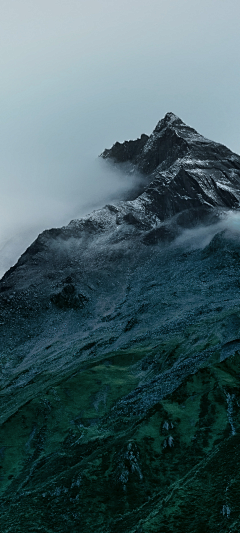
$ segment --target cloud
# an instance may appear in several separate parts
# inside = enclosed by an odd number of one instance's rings
[[[11,266],[16,262],[19,257],[43,229],[65,225],[74,218],[78,218],[110,202],[118,201],[125,198],[126,194],[136,186],[140,179],[137,175],[131,176],[124,173],[119,169],[100,159],[92,160],[81,154],[79,168],[70,168],[64,179],[58,172],[52,173],[48,181],[47,170],[44,176],[39,175],[32,188],[31,183],[31,176],[25,173],[22,185],[14,193],[13,180],[10,187],[2,191],[0,217],[0,277]]]
[[[201,225],[197,227],[192,229],[188,229],[184,230],[181,234],[174,242],[174,246],[181,246],[183,245],[191,249],[198,249],[205,248],[211,241],[216,234],[222,231],[226,230],[238,238],[240,238],[240,211],[227,211],[222,213],[219,222],[209,225]]]

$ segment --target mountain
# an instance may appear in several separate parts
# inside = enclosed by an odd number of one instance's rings
[[[150,137],[143,135],[137,140],[118,143],[103,152],[102,157],[126,172],[140,176],[138,194],[131,193],[131,199],[107,206],[79,220],[73,220],[63,228],[44,231],[0,281],[1,430],[0,437],[1,472],[0,524],[2,533],[46,532],[73,533],[86,532],[109,533],[238,532],[240,525],[240,435],[240,358],[240,280],[239,200],[240,196],[240,157],[218,143],[207,140],[169,112],[158,124]]]

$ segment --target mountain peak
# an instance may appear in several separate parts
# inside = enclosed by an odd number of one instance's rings
[[[184,124],[185,126],[185,124],[178,116],[171,112],[168,112],[164,117],[164,118],[159,121],[155,129],[162,126],[167,127],[165,126]]]
[[[144,174],[150,175],[161,163],[165,167],[174,162],[179,157],[183,157],[189,150],[189,145],[200,141],[204,143],[208,142],[205,138],[198,134],[196,130],[184,123],[178,116],[169,111],[157,124],[150,136],[143,133],[139,139],[126,141],[122,143],[116,142],[110,149],[106,149],[101,155],[104,159],[108,159],[112,160],[116,163],[128,162],[133,164]]]
[[[168,112],[157,124],[155,128],[150,136],[150,139],[158,136],[162,136],[167,133],[172,135],[172,131],[176,133],[178,138],[180,137],[189,143],[193,143],[199,141],[204,142],[208,142],[208,140],[198,133],[195,129],[188,125],[180,118],[172,112]]]
[[[144,135],[135,141],[125,141],[125,143],[117,143],[109,150],[105,150],[102,156],[117,163],[123,162],[129,162],[133,169],[147,177],[145,190],[141,198],[146,201],[149,209],[153,210],[162,220],[182,211],[194,207],[206,206],[211,207],[238,208],[240,196],[240,157],[233,153],[226,147],[205,138],[194,129],[186,124],[172,112],[168,112],[158,123],[150,136]]]

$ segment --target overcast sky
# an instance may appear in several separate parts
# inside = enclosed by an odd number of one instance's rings
[[[94,204],[105,204],[109,195],[118,195],[119,178],[106,173],[94,160],[101,151],[115,142],[137,137],[144,132],[149,134],[166,112],[172,111],[204,135],[225,144],[240,154],[240,0],[0,0],[0,103],[0,173],[1,195],[0,224],[0,273],[9,266],[40,231],[48,227],[61,225],[91,209]]]

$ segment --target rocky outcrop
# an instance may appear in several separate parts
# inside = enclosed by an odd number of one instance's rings
[[[131,161],[132,162],[137,162],[142,151],[146,143],[149,138],[146,134],[142,134],[140,138],[134,141],[126,141],[123,143],[116,142],[111,149],[105,149],[101,156],[104,159],[112,158],[116,163],[123,163]]]
[[[65,281],[64,285],[61,291],[51,295],[51,302],[61,309],[67,308],[71,308],[75,309],[78,308],[82,308],[87,304],[88,298],[82,294],[77,292],[76,288],[72,282],[70,275]]]

